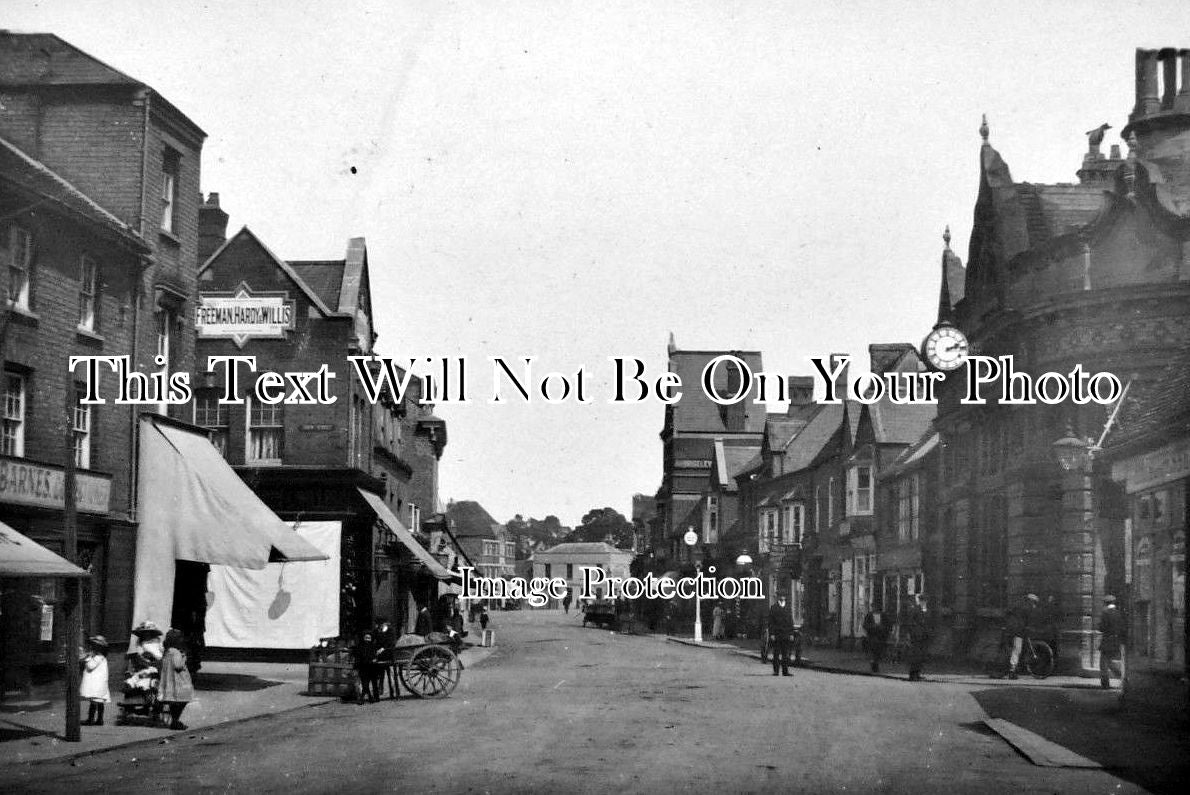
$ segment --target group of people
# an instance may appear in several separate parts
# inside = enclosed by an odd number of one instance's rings
[[[924,681],[923,668],[927,655],[930,636],[926,603],[921,593],[914,595],[901,620],[902,634],[905,644],[909,681]],[[870,661],[871,673],[879,673],[890,640],[893,634],[893,622],[888,620],[882,611],[872,610],[865,615],[863,625]]]
[[[178,629],[172,629],[164,633],[153,621],[143,621],[132,630],[137,642],[127,654],[123,696],[144,705],[154,719],[167,709],[170,717],[168,727],[175,730],[187,729],[180,719],[185,707],[193,698],[193,683],[187,664],[185,636]],[[79,692],[81,700],[88,704],[88,715],[81,725],[104,726],[105,706],[111,702],[108,659],[109,644],[101,634],[88,637],[86,652],[80,658],[82,673]]]
[[[395,649],[399,644],[399,634],[387,618],[381,618],[374,627],[368,628],[359,634],[354,650],[355,665],[360,685],[358,703],[375,703],[379,701],[386,682],[390,699],[397,694],[393,666],[396,659]],[[403,642],[420,643],[430,635],[439,634],[446,636],[442,641],[457,653],[462,650],[464,638],[468,635],[457,600],[451,599],[436,620],[427,604],[421,604],[415,617],[413,635],[421,637],[407,639]],[[471,620],[479,623],[482,629],[486,629],[491,621],[485,606],[476,602],[469,607]]]

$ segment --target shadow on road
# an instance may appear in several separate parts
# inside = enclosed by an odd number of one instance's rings
[[[283,684],[279,681],[264,679],[251,675],[224,673],[202,673],[196,683],[196,689],[202,691],[231,692],[252,692]]]
[[[1118,693],[1082,688],[997,687],[971,693],[989,717],[1005,719],[1101,764],[1117,776],[1157,793],[1185,792],[1185,783],[1190,776],[1190,759],[1185,752],[1190,745],[1190,725],[1183,721],[1171,722],[1133,711],[1123,710],[1118,703]]]

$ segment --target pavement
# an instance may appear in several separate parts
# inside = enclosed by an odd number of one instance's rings
[[[1098,680],[1077,676],[1050,676],[1044,679],[1037,679],[1025,673],[1016,680],[989,677],[983,665],[962,660],[941,659],[928,661],[924,667],[925,681],[981,686],[1071,688],[1101,689]],[[862,652],[851,652],[826,646],[813,646],[803,650],[803,656],[798,666],[826,672],[903,680],[907,678],[907,667],[903,662],[886,660],[877,674],[870,671],[870,657]],[[760,660],[756,639],[734,639],[721,641],[703,640],[701,644],[686,636],[666,636],[666,641],[705,648],[724,650]]]
[[[81,741],[69,742],[64,739],[65,719],[65,694],[52,697],[0,702],[0,766],[84,756],[135,744],[168,744],[177,736],[191,736],[205,729],[340,701],[337,697],[306,695],[308,683],[308,666],[304,664],[233,662],[205,662],[195,684],[195,699],[189,703],[182,717],[186,730],[177,732],[158,726],[129,724],[116,726],[117,707],[114,702],[106,706],[104,726],[81,726]],[[477,665],[494,651],[494,647],[469,646],[459,655],[465,669]],[[109,668],[113,671],[112,698],[119,699],[120,681],[115,677],[124,669],[113,661]],[[87,705],[82,704],[82,718],[86,719]]]

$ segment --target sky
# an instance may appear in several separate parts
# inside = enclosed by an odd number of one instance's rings
[[[343,258],[349,237],[367,238],[379,354],[398,358],[465,357],[474,391],[466,405],[439,405],[450,438],[441,461],[441,499],[477,499],[496,519],[553,514],[572,526],[591,508],[609,506],[629,515],[633,493],[653,494],[661,481],[662,403],[611,404],[611,356],[639,357],[652,377],[665,372],[668,334],[684,349],[760,350],[769,372],[812,375],[809,357],[847,351],[863,366],[869,343],[920,342],[935,320],[944,227],[965,263],[978,175],[980,114],[987,114],[991,140],[1020,182],[1073,182],[1086,146],[1085,131],[1110,122],[1104,149],[1116,142],[1134,102],[1134,48],[1190,45],[1172,37],[1190,29],[1190,4],[1183,2],[784,2],[599,2],[189,2],[170,4],[129,0],[7,0],[1,26],[24,32],[51,32],[158,90],[207,132],[202,165],[202,190],[219,193],[233,232],[246,225],[283,259]],[[590,403],[490,402],[492,357],[534,357],[533,373],[586,371]]]

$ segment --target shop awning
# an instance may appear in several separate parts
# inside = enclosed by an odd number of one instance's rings
[[[132,622],[150,620],[165,628],[171,625],[176,561],[189,561],[260,570],[271,562],[327,560],[327,556],[303,539],[270,510],[227,463],[202,430],[144,413],[140,422],[138,469],[138,524]]]
[[[141,441],[142,482],[160,477],[160,492],[143,494],[141,507],[144,519],[160,516],[173,539],[174,559],[261,570],[269,562],[326,560],[327,556],[302,538],[272,512],[234,471],[204,435],[154,420],[145,423]],[[156,514],[144,503],[162,500],[168,507],[167,515]]]
[[[383,501],[376,495],[361,489],[356,489],[375,513],[377,517],[398,539],[413,555],[417,560],[426,566],[434,577],[440,580],[458,579],[460,575],[447,569],[440,563],[415,539],[412,534],[391,511]]]
[[[27,577],[89,577],[89,573],[20,533],[0,521],[0,577],[8,578]]]

